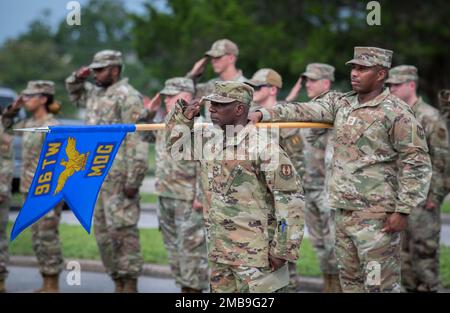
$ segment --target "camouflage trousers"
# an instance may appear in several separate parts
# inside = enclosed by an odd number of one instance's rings
[[[263,268],[233,265],[213,262],[210,262],[211,272],[210,282],[211,292],[216,293],[263,293],[286,292],[286,287],[289,283],[289,274],[288,265],[286,264],[281,268],[274,272],[269,268]]]
[[[8,249],[7,226],[9,210],[10,201],[9,199],[4,201],[0,202],[0,280],[6,280],[8,273],[7,268],[7,264],[9,260]]]
[[[105,184],[100,193],[95,210],[94,219],[94,231],[101,258],[108,274],[112,279],[125,278],[137,278],[142,271],[143,261],[140,248],[139,230],[137,226],[140,215],[139,195],[132,199],[127,198],[122,191],[124,185],[118,184]]]
[[[437,292],[439,287],[439,246],[441,222],[440,209],[428,210],[422,207],[418,207],[413,209],[408,219],[408,226],[403,238],[401,255],[402,261],[401,276],[402,274],[402,285],[407,291],[418,292]]]
[[[205,234],[203,219],[203,213],[192,209],[192,201],[188,201],[163,197],[159,197],[158,214],[159,223],[163,238],[164,244],[168,252],[171,269],[177,284],[182,287],[187,287],[199,290],[207,290],[209,285],[209,272]]]
[[[340,209],[336,210],[335,220],[336,232],[336,254],[338,263],[341,286],[343,292],[400,292],[400,267],[401,233],[386,233],[381,231],[387,218],[390,213],[386,213],[383,209],[370,209],[353,211]]]
[[[338,274],[337,262],[335,254],[335,241],[334,218],[334,210],[330,209],[327,204],[325,192],[317,190],[307,190],[305,193],[305,221],[308,228],[309,235],[310,240],[316,252],[320,264],[320,268],[323,274]]]
[[[59,236],[59,231],[58,229],[64,202],[61,202],[31,226],[32,238],[32,246],[38,262],[40,272],[45,275],[55,275],[60,273],[63,268],[63,258]]]
[[[300,278],[297,271],[297,264],[294,262],[288,262],[289,276],[289,285],[285,288],[286,292],[292,293],[296,293],[298,290],[300,286],[299,285]]]

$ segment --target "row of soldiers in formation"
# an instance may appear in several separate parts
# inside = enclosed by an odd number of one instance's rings
[[[148,142],[156,142],[156,169],[158,200],[158,217],[172,272],[182,292],[275,292],[296,290],[299,282],[296,269],[305,221],[320,264],[326,292],[399,292],[402,284],[407,291],[436,292],[439,286],[439,259],[440,205],[448,191],[448,134],[444,116],[417,96],[418,75],[415,66],[398,66],[390,70],[393,51],[370,47],[355,47],[354,58],[346,64],[351,65],[352,92],[342,93],[333,90],[334,66],[318,63],[310,63],[285,100],[280,102],[278,95],[283,85],[281,76],[273,69],[261,69],[248,81],[236,67],[239,52],[236,44],[228,39],[216,41],[186,76],[167,79],[164,89],[151,99],[143,97],[121,76],[122,57],[119,51],[105,50],[96,54],[92,63],[72,73],[65,81],[72,104],[86,108],[86,125],[147,122],[165,119],[167,130],[127,136],[101,189],[94,214],[94,231],[103,264],[115,284],[115,292],[136,292],[143,262],[137,225],[140,213],[139,190],[147,169]],[[281,129],[278,143],[259,138],[267,146],[261,153],[279,160],[277,168],[267,171],[260,170],[268,156],[258,154],[257,160],[173,160],[169,152],[179,138],[170,130],[180,124],[193,128],[204,102],[206,109],[204,119],[223,129],[228,125],[250,126],[257,121],[313,121],[334,124],[333,129]],[[30,81],[20,98],[2,113],[1,139],[0,216],[0,291],[5,289],[7,254],[6,225],[9,205],[12,168],[12,136],[10,131],[18,111],[23,106],[33,115],[21,127],[36,127],[58,124],[54,116],[61,107],[54,99],[54,84],[48,81]],[[61,204],[32,226],[32,241],[43,278],[42,291],[58,292],[58,277],[63,264],[58,232]],[[33,178],[43,139],[41,134],[25,133],[23,137],[23,163],[20,188],[25,197]],[[247,145],[249,132],[242,131],[224,142],[224,148],[231,144],[234,149],[253,149]],[[209,59],[218,77],[205,83],[197,83]],[[300,91],[304,79],[309,103],[293,103]],[[450,91],[443,91],[440,95],[443,110],[450,108]],[[92,71],[95,84],[87,82]],[[161,109],[162,95],[165,102],[165,110]]]

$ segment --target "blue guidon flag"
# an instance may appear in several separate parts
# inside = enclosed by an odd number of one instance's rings
[[[134,132],[136,129],[135,125],[104,125],[102,126],[50,126],[42,148],[38,165],[26,200],[19,213],[11,232],[11,240],[15,239],[23,230],[38,220],[63,200],[66,202],[87,232],[90,233],[93,213],[98,194],[102,184],[112,164],[116,154],[123,140],[128,132]]]

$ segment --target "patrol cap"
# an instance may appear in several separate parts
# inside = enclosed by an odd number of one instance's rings
[[[187,78],[183,77],[177,77],[166,80],[164,89],[159,92],[163,95],[167,95],[171,96],[176,95],[182,92],[187,92],[193,94],[195,93],[194,84],[192,80],[192,79]]]
[[[265,85],[269,85],[274,86],[278,88],[282,88],[282,78],[279,73],[278,73],[274,70],[269,68],[265,68],[257,71],[250,80],[246,82],[248,84],[254,87],[262,86]]]
[[[254,91],[252,87],[245,83],[238,82],[232,81],[226,81],[222,82],[215,82],[214,91],[213,93],[203,98],[209,101],[225,104],[230,103],[237,101],[245,104],[250,107],[253,97],[253,93]]]
[[[401,65],[393,68],[389,70],[389,76],[387,80],[386,81],[387,84],[399,84],[404,83],[408,81],[417,81],[418,79],[418,71],[416,67],[411,65]]]
[[[354,47],[354,58],[346,63],[345,65],[354,64],[371,67],[372,66],[379,65],[388,68],[392,67],[391,66],[393,51],[385,49],[374,47]]]
[[[306,70],[302,75],[302,76],[315,80],[327,79],[331,81],[334,81],[334,76],[335,68],[332,66],[327,64],[321,63],[311,63],[307,65]]]
[[[104,50],[97,52],[94,56],[92,63],[89,66],[90,69],[94,69],[103,68],[109,66],[117,65],[121,66],[123,63],[122,57],[122,53],[120,51],[110,50]]]
[[[54,82],[46,80],[37,80],[33,81],[29,81],[25,90],[21,91],[23,95],[42,94],[54,95],[55,91]]]
[[[211,49],[206,52],[205,55],[212,57],[220,57],[227,54],[231,54],[237,56],[239,55],[239,51],[238,47],[235,43],[228,39],[220,39],[213,43]]]

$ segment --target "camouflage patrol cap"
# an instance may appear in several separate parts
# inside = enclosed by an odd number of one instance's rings
[[[46,80],[38,80],[34,81],[29,81],[25,90],[21,91],[23,95],[42,94],[54,95],[55,91],[54,82]]]
[[[450,89],[442,89],[438,94],[438,99],[441,112],[444,114],[450,119]]]
[[[408,81],[417,81],[418,79],[418,71],[416,67],[415,66],[407,65],[401,65],[393,68],[389,70],[389,76],[387,80],[386,81],[387,84],[399,84],[404,83]]]
[[[306,70],[302,75],[308,78],[315,80],[327,79],[331,81],[334,81],[334,74],[335,68],[332,66],[327,64],[319,63],[311,63],[307,65]]]
[[[374,47],[354,47],[354,58],[346,63],[346,65],[351,64],[355,64],[369,67],[377,65],[380,65],[389,69],[391,66],[393,51],[385,49]]]
[[[282,88],[282,78],[279,73],[278,73],[274,70],[269,68],[265,68],[257,71],[253,76],[247,83],[251,86],[256,87],[264,85],[269,85],[274,86],[280,88]]]
[[[220,57],[227,54],[231,54],[237,56],[239,55],[239,51],[238,47],[235,43],[228,39],[222,39],[215,42],[214,42],[210,50],[209,50],[204,54],[211,57]]]
[[[239,82],[231,81],[226,81],[222,82],[215,82],[214,93],[207,96],[204,99],[209,101],[226,104],[227,103],[231,103],[235,101],[238,101],[247,105],[250,106],[253,98],[253,88],[247,84]]]
[[[195,93],[194,84],[192,80],[192,79],[187,78],[183,77],[177,77],[166,80],[164,89],[159,92],[163,95],[167,95],[171,96],[176,95],[182,92],[187,92],[193,94]]]
[[[123,63],[122,58],[122,54],[120,51],[110,50],[104,50],[97,52],[94,56],[92,63],[89,66],[89,68],[94,69],[103,68],[108,66],[117,65],[122,65]]]

